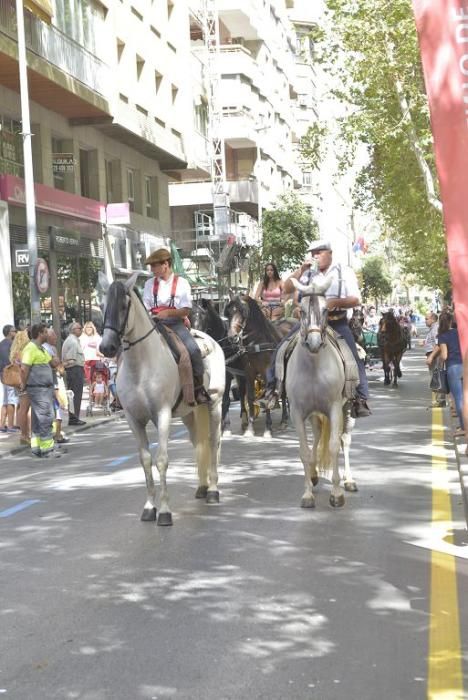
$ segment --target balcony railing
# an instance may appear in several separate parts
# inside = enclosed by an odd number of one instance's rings
[[[50,63],[96,92],[104,96],[108,85],[108,67],[97,57],[55,27],[41,21],[29,12],[25,11],[25,32],[27,49]],[[14,0],[0,0],[0,32],[16,42],[17,36],[16,9]]]

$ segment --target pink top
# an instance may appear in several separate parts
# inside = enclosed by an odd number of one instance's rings
[[[281,302],[282,291],[280,286],[273,289],[267,289],[263,288],[261,296],[262,300],[269,303],[274,302]]]

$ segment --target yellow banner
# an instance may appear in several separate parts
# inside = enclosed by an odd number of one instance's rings
[[[24,7],[40,18],[43,21],[50,23],[53,15],[53,9],[51,0],[23,0]]]

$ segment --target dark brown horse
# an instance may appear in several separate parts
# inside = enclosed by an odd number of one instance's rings
[[[389,385],[393,382],[393,386],[397,386],[397,381],[402,375],[400,365],[402,356],[407,346],[407,341],[403,329],[395,317],[392,311],[384,313],[379,323],[379,328],[377,336],[378,344],[380,348],[385,378],[384,379],[384,384]]]
[[[247,396],[249,411],[247,434],[253,435],[253,424],[257,411],[255,402],[258,384],[266,384],[266,371],[269,365],[272,352],[280,341],[282,334],[288,333],[291,323],[281,321],[281,330],[273,323],[266,319],[256,301],[247,296],[232,296],[225,308],[224,314],[227,319],[228,329],[228,335],[237,345],[239,358],[245,372]],[[264,437],[270,437],[272,425],[270,410],[267,410]],[[282,424],[286,424],[288,416],[287,403],[283,399],[283,407]]]

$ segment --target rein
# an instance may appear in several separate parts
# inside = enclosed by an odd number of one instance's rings
[[[313,299],[312,294],[309,298],[309,302],[307,316],[307,328],[304,332],[303,324],[301,324],[301,331],[302,343],[312,352],[309,347],[307,343],[307,339],[309,335],[315,333],[319,333],[321,338],[321,343],[320,347],[324,346],[325,342],[326,334],[326,329],[328,321],[328,309],[325,308],[322,315],[320,326],[316,325],[316,326],[311,327],[311,303]]]
[[[129,316],[131,301],[130,295],[127,293],[128,298],[128,302],[126,311],[124,319],[121,327],[119,331],[115,326],[106,323],[107,309],[105,314],[103,330],[109,329],[116,333],[119,340],[126,344],[123,348],[123,352],[128,350],[144,340],[149,336],[152,332],[157,330],[157,326],[154,322],[152,327],[146,334],[134,341],[130,341],[122,337],[125,331],[127,324]]]

